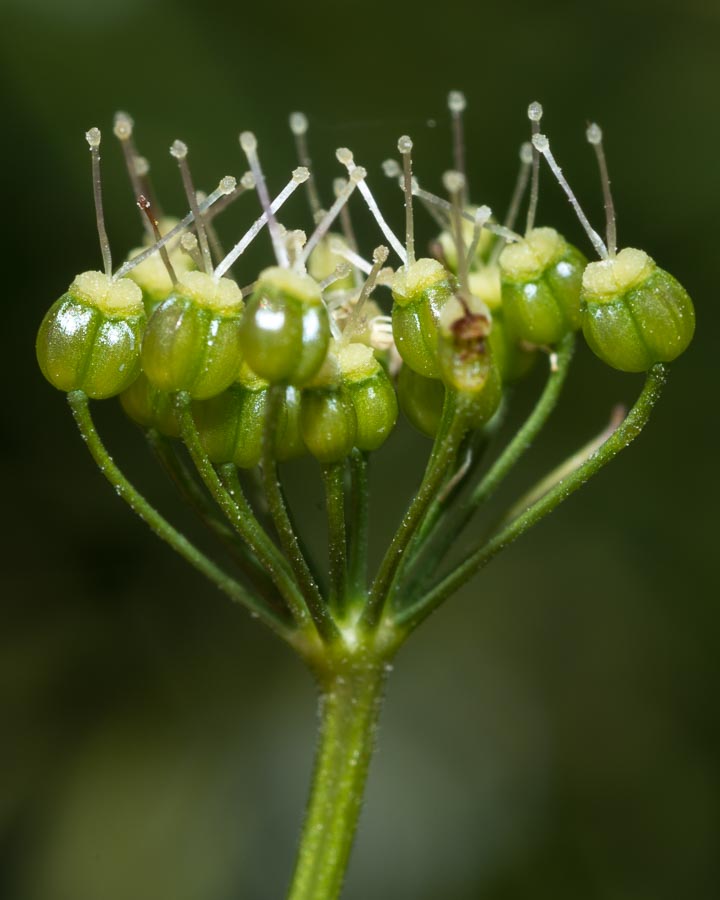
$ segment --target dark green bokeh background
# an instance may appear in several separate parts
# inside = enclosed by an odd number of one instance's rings
[[[588,118],[604,125],[623,243],[645,248],[686,285],[697,303],[699,330],[691,350],[677,363],[652,425],[633,448],[431,620],[401,654],[392,680],[346,895],[347,899],[630,900],[715,897],[719,878],[720,780],[717,697],[720,686],[717,551],[717,399],[720,5],[714,1],[664,2],[437,4],[431,7],[317,2],[307,7],[221,2],[3,0],[2,101],[5,410],[0,421],[5,529],[0,647],[0,897],[10,900],[276,900],[287,882],[309,774],[315,722],[313,685],[290,653],[174,557],[117,499],[90,463],[63,402],[36,371],[32,343],[43,311],[78,271],[99,266],[84,131],[96,123],[107,130],[116,107],[131,110],[167,206],[181,207],[177,173],[165,150],[176,136],[190,143],[197,181],[211,187],[222,174],[243,171],[236,138],[244,127],[256,130],[272,185],[281,186],[294,160],[285,119],[297,107],[308,112],[317,171],[328,181],[338,173],[332,150],[351,145],[397,226],[402,223],[402,201],[378,170],[401,132],[414,136],[418,176],[435,189],[450,159],[445,96],[450,88],[464,88],[469,100],[468,145],[474,197],[501,210],[509,197],[527,102],[540,98],[558,157],[597,222],[602,209],[592,156],[582,137]],[[562,409],[504,496],[511,497],[604,424],[612,403],[631,400],[640,382],[605,369],[582,349]],[[375,471],[377,550],[417,481],[428,445],[404,428],[380,455]],[[194,528],[112,402],[98,416],[116,456],[164,509]],[[109,232],[118,257],[137,241],[138,228],[118,149],[108,140],[104,155]],[[563,196],[546,175],[539,218],[583,241]],[[320,488],[294,494],[318,531]],[[250,200],[229,222],[232,235],[254,214]]]

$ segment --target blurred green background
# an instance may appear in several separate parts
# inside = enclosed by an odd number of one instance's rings
[[[395,226],[402,224],[402,201],[378,169],[403,131],[414,136],[418,177],[434,190],[451,161],[446,93],[456,87],[468,94],[467,142],[473,198],[502,211],[510,194],[529,100],[541,99],[557,156],[595,221],[602,215],[599,185],[582,130],[590,118],[603,124],[619,214],[620,244],[643,247],[685,284],[697,303],[699,330],[689,353],[674,365],[664,400],[638,443],[427,623],[399,657],[390,685],[363,818],[344,896],[348,899],[631,900],[718,896],[720,813],[717,410],[720,4],[706,0],[470,4],[453,1],[423,7],[384,3],[240,4],[221,1],[3,0],[0,29],[5,280],[4,411],[0,420],[4,512],[0,698],[0,893],[3,900],[277,900],[288,881],[310,770],[315,724],[313,685],[291,654],[178,560],[116,498],[86,455],[61,396],[42,381],[32,347],[39,318],[77,272],[99,266],[85,130],[93,124],[106,129],[104,172],[110,236],[118,258],[138,241],[138,224],[118,148],[109,140],[112,112],[121,107],[135,115],[140,150],[152,158],[157,186],[169,209],[183,209],[179,180],[166,149],[176,136],[189,142],[197,183],[211,188],[222,174],[243,172],[236,134],[254,128],[272,186],[281,187],[294,160],[286,116],[296,108],[308,112],[316,171],[326,187],[339,172],[332,150],[351,145]],[[503,495],[508,500],[605,424],[612,403],[632,400],[640,381],[605,369],[583,348],[560,411]],[[428,444],[403,427],[379,456],[374,473],[376,553],[417,482]],[[165,511],[205,542],[113,402],[97,412],[112,452]],[[539,217],[585,246],[564,197],[545,175]],[[310,465],[292,471],[294,496],[319,534],[321,493]],[[227,217],[230,240],[256,211],[250,199]],[[514,421],[528,408],[537,380],[518,395]],[[419,215],[422,241],[432,237],[431,223]],[[253,259],[267,260],[267,240]],[[304,204],[291,207],[305,225]],[[368,223],[366,247],[378,238]]]

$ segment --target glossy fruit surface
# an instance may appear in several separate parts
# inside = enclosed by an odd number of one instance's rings
[[[156,388],[142,372],[124,392],[119,395],[120,402],[128,417],[144,428],[155,428],[159,433],[168,437],[178,438],[181,434],[181,426],[176,410],[173,396]]]
[[[250,468],[258,464],[262,456],[262,446],[268,400],[269,385],[244,367],[240,378],[222,393],[209,399],[195,401],[192,406],[193,416],[205,450],[211,460],[217,464],[232,462],[241,468]]]
[[[261,273],[243,319],[241,332],[242,348],[248,364],[257,375],[271,383],[302,385],[311,380],[321,367],[327,353],[330,339],[329,317],[317,282],[308,275],[301,275],[290,270],[274,267]]]
[[[419,374],[430,378],[439,376],[437,356],[437,329],[438,319],[445,304],[454,294],[454,277],[435,259],[419,259],[408,267],[402,267],[396,274],[392,284],[393,305],[392,314],[393,332],[397,348],[404,362]]]
[[[529,232],[523,240],[506,246],[499,258],[501,281],[502,303],[508,325],[520,339],[536,345],[555,345],[567,333],[578,329],[581,325],[580,292],[583,271],[587,263],[586,257],[552,228],[536,228]]]
[[[65,392],[81,390],[94,399],[103,399],[119,394],[135,380],[140,370],[140,350],[146,320],[140,288],[128,279],[114,280],[101,272],[91,271],[77,276],[65,294],[56,301],[44,317],[38,332],[36,343],[37,358],[42,372],[52,385]]]
[[[361,343],[354,343],[346,346],[338,353],[342,377],[342,383],[352,402],[355,411],[357,427],[355,445],[359,449],[365,451],[376,451],[389,436],[397,420],[398,410],[397,398],[391,381],[383,368],[376,359],[371,348]]]
[[[417,373],[408,366],[403,364],[398,377],[398,396],[400,407],[407,418],[414,427],[431,438],[436,436],[440,423],[445,395],[445,385],[438,379],[425,377]]]
[[[508,321],[502,302],[500,271],[499,266],[490,263],[469,274],[469,285],[472,295],[483,301],[491,312],[492,328],[488,339],[503,383],[512,384],[522,379],[532,368],[539,353],[521,340]]]
[[[687,348],[694,334],[695,316],[693,304],[687,292],[673,276],[658,267],[645,252],[627,247],[611,259],[589,264],[584,274],[581,298],[583,310],[583,333],[588,344],[596,355],[610,366],[626,372],[643,372],[658,362],[671,362]]]
[[[339,462],[347,456],[355,445],[357,430],[357,419],[353,402],[347,389],[343,386],[339,360],[336,351],[331,351],[320,373],[313,383],[302,391],[300,422],[303,441],[309,452],[320,462],[324,464]]]
[[[244,304],[240,290],[234,282],[224,277],[215,282],[211,276],[200,272],[188,272],[165,301],[158,306],[148,322],[142,349],[142,366],[149,380],[159,389],[166,392],[186,391],[196,400],[218,395],[236,380],[241,364],[240,325]]]

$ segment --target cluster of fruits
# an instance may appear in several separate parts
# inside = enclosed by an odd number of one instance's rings
[[[392,431],[400,405],[412,424],[433,437],[437,432],[447,391],[463,401],[468,429],[481,428],[497,410],[504,386],[523,377],[539,352],[552,351],[567,333],[581,329],[590,347],[605,362],[622,371],[639,372],[677,357],[688,345],[694,329],[693,305],[681,285],[640,249],[615,250],[613,206],[605,176],[608,242],[586,227],[601,259],[591,263],[553,228],[534,226],[539,158],[545,156],[587,224],[538,127],[542,110],[532,103],[533,143],[523,146],[516,198],[504,225],[495,224],[488,208],[468,205],[463,173],[446,172],[447,201],[421,190],[411,170],[409,137],[398,142],[404,165],[387,161],[386,173],[398,176],[406,194],[407,230],[405,247],[389,230],[366,183],[366,173],[347,150],[337,151],[350,176],[336,188],[337,199],[328,213],[313,204],[317,230],[310,236],[283,228],[275,213],[294,188],[305,182],[317,193],[307,167],[297,168],[284,194],[271,204],[252,133],[240,137],[251,167],[239,186],[228,176],[210,198],[198,200],[187,165],[187,147],[177,140],[171,151],[180,165],[191,211],[182,222],[155,219],[145,161],[133,152],[131,120],[120,114],[115,129],[123,144],[148,228],[147,245],[113,274],[103,220],[99,174],[99,130],[87,134],[93,157],[99,230],[107,270],[81,273],[45,315],[36,342],[41,371],[56,388],[98,399],[119,396],[126,413],[141,425],[177,439],[181,431],[175,396],[189,396],[198,430],[211,461],[251,468],[259,462],[269,395],[274,385],[283,392],[275,413],[274,451],[279,461],[309,452],[324,464],[342,460],[353,449],[376,451]],[[255,188],[264,213],[230,255],[212,261],[213,205]],[[358,186],[401,262],[397,269],[383,268],[389,250],[378,246],[371,263],[359,255],[344,204]],[[262,271],[244,291],[227,271],[264,225],[270,229],[277,264]],[[414,258],[413,196],[425,204],[444,226],[429,258]],[[526,231],[521,236],[511,230],[532,169],[532,186]],[[383,315],[374,296],[388,286],[393,298],[391,319]],[[298,113],[291,120],[302,155],[306,122]],[[600,131],[593,125],[587,132],[605,171]],[[331,223],[343,212],[344,234],[330,232]]]

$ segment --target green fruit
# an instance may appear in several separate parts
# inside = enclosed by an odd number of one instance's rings
[[[368,451],[377,450],[389,436],[396,422],[398,413],[398,403],[392,383],[385,371],[375,357],[371,348],[361,343],[352,343],[340,349],[339,358],[343,386],[352,401],[356,417],[357,427],[355,445],[359,450]]]
[[[123,278],[116,281],[101,272],[90,271],[78,275],[66,293],[55,302],[43,319],[36,340],[37,359],[43,374],[52,385],[65,392],[81,390],[94,399],[103,399],[119,394],[133,382],[140,372],[140,349],[146,322],[141,291],[131,280]]]
[[[446,302],[453,296],[454,286],[453,278],[436,259],[420,259],[409,266],[399,269],[394,278],[392,288],[394,302],[392,311],[393,333],[397,348],[404,362],[417,373],[429,378],[439,377],[437,357],[437,325],[439,316]]]
[[[156,388],[147,378],[143,372],[137,378],[119,397],[121,405],[130,419],[145,428],[155,428],[160,434],[177,439],[181,434],[181,425],[177,415],[173,396]]]
[[[490,310],[492,321],[492,327],[488,340],[503,383],[512,384],[523,378],[532,368],[538,356],[538,350],[524,347],[519,337],[508,323],[502,303],[500,272],[498,265],[489,264],[469,274],[469,285],[471,294],[484,302]]]
[[[438,430],[442,416],[445,394],[445,385],[438,379],[427,378],[417,373],[408,366],[403,364],[398,377],[398,396],[401,409],[407,418],[414,427],[429,437],[434,438]]]
[[[281,416],[276,439],[275,454],[278,461],[282,462],[305,455],[307,450],[302,437],[301,420],[302,397],[301,390],[291,385],[286,387],[283,405],[283,412]]]
[[[470,308],[455,297],[446,305],[440,318],[438,356],[442,380],[447,388],[458,395],[466,414],[468,427],[475,429],[485,424],[496,411],[502,398],[502,382],[498,367],[494,360],[490,343],[488,339],[492,325],[487,308],[473,297],[475,308]]]
[[[588,345],[599,358],[614,368],[628,372],[642,372],[659,362],[670,362],[679,356],[688,346],[693,336],[695,325],[695,314],[691,298],[675,278],[657,266],[647,254],[640,250],[625,248],[613,258],[589,264],[583,278],[581,298],[583,312],[582,327]]]
[[[300,421],[303,441],[309,452],[320,462],[324,464],[339,462],[348,456],[355,444],[357,433],[357,419],[354,406],[349,392],[342,384],[339,359],[334,351],[329,353],[321,370],[310,386],[303,388]]]
[[[535,345],[555,345],[569,332],[577,330],[581,325],[580,294],[582,274],[587,262],[583,254],[551,228],[536,228],[529,232],[523,240],[506,246],[500,256],[502,303],[508,325],[519,338]]]
[[[273,384],[279,383],[302,385],[311,380],[319,370],[325,359],[330,341],[330,328],[328,312],[322,299],[319,284],[310,276],[298,274],[290,270],[274,267],[265,270],[260,276],[243,318],[241,333],[242,347],[247,363],[258,376]]]
[[[258,464],[262,457],[265,420],[268,402],[269,385],[245,368],[239,380],[220,394],[211,398],[195,401],[192,406],[192,413],[205,451],[213,463],[220,464],[231,462],[241,468],[251,468]]]
[[[205,399],[219,394],[233,383],[238,374],[241,362],[240,327],[244,303],[240,290],[234,282],[223,277],[216,282],[210,275],[197,271],[186,273],[168,298],[156,308],[148,323],[142,347],[142,366],[149,380],[160,390],[170,393],[185,391],[195,399]]]
[[[241,468],[252,468],[261,461],[269,400],[270,384],[257,377],[245,364],[237,381],[222,393],[212,398],[194,401],[192,407],[193,415],[204,449],[213,463],[220,464],[231,462]],[[288,387],[274,427],[274,455],[277,460],[282,461],[302,455],[306,451],[300,432],[300,394],[294,387]]]

